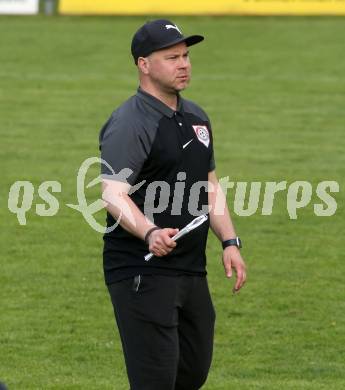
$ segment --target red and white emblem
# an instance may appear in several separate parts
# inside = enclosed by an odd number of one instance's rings
[[[199,141],[205,145],[207,148],[209,145],[210,141],[210,137],[209,132],[207,126],[201,125],[192,125],[193,128]]]

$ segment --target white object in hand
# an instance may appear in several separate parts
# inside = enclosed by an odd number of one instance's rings
[[[182,229],[175,235],[172,238],[173,241],[177,241],[180,238],[196,228],[205,222],[208,218],[206,214],[204,214],[194,219],[187,225]],[[146,261],[150,260],[154,255],[151,253],[149,253],[144,257],[145,261]]]

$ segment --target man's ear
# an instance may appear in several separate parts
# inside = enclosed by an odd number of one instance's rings
[[[146,74],[150,73],[149,72],[149,62],[148,58],[144,57],[139,57],[138,60],[138,67],[141,72],[141,73]]]

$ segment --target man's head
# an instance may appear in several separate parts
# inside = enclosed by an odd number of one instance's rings
[[[204,38],[199,35],[195,35],[184,37],[178,27],[169,20],[159,19],[147,23],[140,28],[135,34],[132,41],[131,50],[135,63],[138,65],[141,83],[149,83],[157,88],[166,92],[177,92],[184,89],[188,84],[190,78],[191,66],[189,59],[188,47],[202,41]]]

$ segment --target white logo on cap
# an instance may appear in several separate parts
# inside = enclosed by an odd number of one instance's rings
[[[176,29],[182,36],[182,33],[176,25],[165,25],[165,27],[167,30],[172,29]]]

